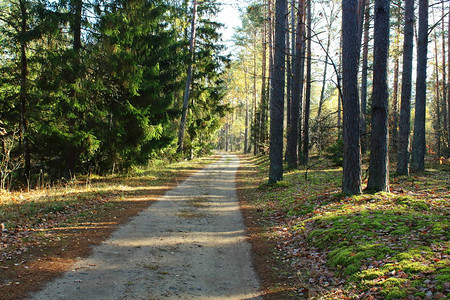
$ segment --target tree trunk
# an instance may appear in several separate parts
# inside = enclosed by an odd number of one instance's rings
[[[428,0],[419,0],[419,21],[417,59],[417,69],[416,92],[415,117],[414,122],[414,134],[412,152],[411,166],[412,170],[420,172],[424,170],[424,161],[426,146],[425,133],[426,99],[426,78],[427,56],[428,32]]]
[[[387,67],[389,51],[389,28],[390,0],[375,0],[375,7],[374,43],[373,88],[372,113],[372,127],[370,151],[370,157],[369,174],[367,190],[374,191],[389,191],[388,129],[388,114],[389,96],[387,80]]]
[[[399,58],[397,57],[395,58],[394,67],[393,92],[392,99],[392,112],[391,127],[390,125],[392,137],[391,138],[391,153],[397,153],[398,135],[398,100],[399,66]]]
[[[363,40],[362,49],[362,64],[361,87],[361,149],[362,153],[365,153],[367,148],[367,127],[366,123],[367,117],[367,94],[368,72],[368,65],[369,43],[370,17],[370,6],[366,3],[365,11],[363,35],[364,35]]]
[[[185,86],[183,97],[183,103],[182,112],[178,134],[178,144],[177,153],[183,153],[183,147],[188,108],[189,100],[189,93],[191,84],[192,76],[194,55],[196,34],[196,26],[197,4],[197,0],[193,0],[193,13],[191,23],[191,34],[190,38],[189,59],[190,59],[187,72],[187,76]]]
[[[244,71],[245,91],[245,123],[244,142],[244,152],[246,155],[248,147],[248,146],[249,118],[249,102],[248,95],[249,91],[248,88],[247,75],[248,75],[246,66],[244,61]]]
[[[447,82],[446,59],[446,52],[445,29],[445,11],[444,2],[442,2],[442,59],[442,99],[443,121],[443,132],[444,136],[443,137],[444,143],[442,151],[445,156],[447,152],[447,148],[445,148],[445,141],[448,146],[449,142],[450,142],[445,135],[445,133],[447,130],[449,121],[447,117],[447,112],[449,108],[448,107],[446,102],[447,100]]]
[[[405,19],[404,34],[403,57],[402,80],[401,103],[400,113],[399,136],[397,166],[397,175],[409,175],[409,157],[410,135],[410,125],[411,103],[412,79],[413,48],[414,32],[414,0],[405,0]]]
[[[291,104],[292,100],[291,96],[292,82],[291,61],[292,53],[291,55],[291,50],[293,51],[290,46],[290,30],[286,30],[286,98],[286,128],[288,132],[291,125]],[[287,29],[289,29],[289,19],[287,15]],[[287,158],[287,151],[286,153],[286,160]]]
[[[304,116],[304,120],[303,149],[301,159],[301,165],[307,165],[309,158],[309,122],[310,116],[311,94],[311,84],[312,78],[311,74],[312,62],[311,60],[312,56],[311,40],[312,36],[311,31],[312,33],[312,11],[311,9],[312,3],[310,0],[307,6],[307,42],[306,73],[306,82],[305,101]]]
[[[319,124],[321,115],[322,108],[324,103],[324,97],[326,86],[327,72],[329,55],[328,57],[328,54],[325,56],[324,69],[322,80],[322,86],[319,101],[318,110],[316,119],[316,123]],[[331,42],[331,32],[328,33],[326,48],[326,53],[329,53],[329,50]]]
[[[450,84],[449,84],[447,84],[447,157],[450,157]],[[448,48],[447,46],[448,52],[448,71],[447,73],[449,77],[449,83],[450,83],[450,15],[449,13],[448,24]]]
[[[25,180],[29,179],[30,175],[31,167],[31,157],[29,145],[28,130],[27,108],[28,90],[28,60],[26,52],[27,50],[27,41],[23,38],[22,38],[20,42],[20,54],[21,52],[20,61],[21,74],[20,77],[20,90],[19,94],[20,102],[20,119],[21,127],[20,132],[21,138],[23,142],[22,149],[24,156],[24,176]],[[25,37],[28,31],[28,15],[25,0],[20,0],[19,2],[21,13],[21,23],[20,32],[22,37]]]
[[[358,11],[358,4],[357,0],[342,0],[342,35],[343,43],[342,47],[343,107],[344,111],[343,122],[343,138],[344,142],[343,157],[343,173],[342,192],[348,195],[361,194],[361,177],[360,144],[360,110],[359,105],[357,80],[359,55],[358,38],[358,32],[354,29],[358,27],[357,21]]]
[[[255,136],[254,147],[254,153],[256,156],[259,152],[259,146],[263,140],[262,135],[263,137],[263,130],[266,102],[267,104],[267,89],[266,85],[267,79],[266,74],[267,50],[267,23],[268,22],[264,21],[262,36],[262,68],[261,98],[260,109],[258,129]],[[255,121],[257,116],[255,115]]]
[[[302,58],[300,57],[302,52],[303,42],[302,35],[303,5],[302,0],[299,0],[299,7],[297,11],[297,22],[295,44],[295,55],[293,55],[293,61],[292,65],[293,69],[292,94],[291,113],[291,125],[288,129],[287,136],[287,160],[288,168],[297,168],[298,141],[299,131],[299,117],[300,109],[299,105],[301,97],[301,80],[302,82],[301,74]]]
[[[269,156],[270,160],[269,177],[269,182],[272,183],[280,181],[283,179],[283,135],[284,103],[285,68],[285,55],[286,17],[287,9],[286,0],[277,0],[276,3],[275,42],[275,50],[273,75],[271,79],[271,101],[270,110],[271,114],[270,131],[270,151]]]
[[[256,81],[257,75],[257,50],[253,51],[253,115],[257,116],[256,115],[257,99],[257,86]],[[253,45],[255,50],[257,48],[256,31],[254,33],[254,43]],[[249,142],[247,153],[251,153],[251,143]],[[252,127],[256,129],[256,123],[254,123]],[[252,116],[250,119],[253,119]],[[254,118],[255,121],[257,119],[255,118]],[[256,146],[256,145],[257,144],[253,145]]]
[[[440,100],[441,102],[440,93],[439,68],[438,51],[438,42],[437,44],[438,38],[436,32],[434,36],[435,40],[435,75],[436,79],[435,84],[435,92],[436,108],[435,131],[436,147],[436,151],[435,151],[439,158],[441,155],[441,113]]]
[[[303,117],[302,119],[303,113],[303,98],[304,82],[305,62],[306,58],[305,57],[306,49],[305,34],[306,30],[305,21],[305,6],[306,0],[299,0],[299,9],[301,20],[300,25],[300,29],[297,33],[297,39],[301,39],[301,47],[300,54],[296,57],[300,60],[299,62],[300,66],[299,77],[300,82],[299,87],[299,96],[298,103],[299,107],[298,112],[299,110],[298,127],[298,145],[297,150],[298,152],[297,157],[300,158],[303,156],[302,151],[302,129]]]

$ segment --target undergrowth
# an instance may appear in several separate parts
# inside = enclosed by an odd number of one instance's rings
[[[278,242],[278,253],[282,254],[286,262],[296,267],[302,286],[308,285],[310,298],[326,299],[330,298],[379,299],[400,299],[411,297],[418,299],[448,299],[450,289],[449,230],[449,186],[450,180],[449,165],[429,165],[426,172],[409,177],[391,177],[391,193],[366,194],[350,197],[340,194],[342,169],[326,161],[315,163],[305,176],[306,169],[286,171],[282,184],[267,186],[268,159],[261,157],[247,157],[249,165],[254,165],[258,175],[247,177],[248,197],[253,198],[262,214],[272,224],[271,233]],[[304,288],[300,288],[299,296],[304,295]]]

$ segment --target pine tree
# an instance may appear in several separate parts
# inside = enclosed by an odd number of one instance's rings
[[[417,53],[417,69],[416,92],[415,114],[414,123],[414,131],[411,164],[411,168],[415,171],[424,171],[424,162],[426,145],[425,136],[425,126],[426,104],[426,76],[427,58],[428,36],[428,0],[419,0],[419,19]]]
[[[376,191],[389,191],[388,142],[388,102],[389,96],[387,78],[387,67],[389,51],[389,34],[390,0],[375,0],[375,22],[374,33],[375,37],[374,44],[374,69],[372,111],[372,128],[370,150],[370,155],[369,176],[367,190]]]
[[[359,53],[358,40],[358,32],[353,29],[358,28],[357,20],[358,6],[357,0],[343,0],[342,5],[342,20],[343,42],[342,50],[343,102],[344,113],[343,122],[343,132],[344,148],[343,155],[344,159],[343,164],[343,177],[342,190],[344,194],[352,195],[361,193],[361,187],[360,134],[360,112],[358,94],[357,80]]]
[[[412,74],[413,52],[414,24],[414,0],[405,0],[405,16],[404,35],[403,56],[402,79],[401,104],[400,113],[399,134],[399,138],[397,162],[397,174],[402,175],[409,175],[409,155],[410,133],[410,118],[411,104]]]
[[[269,178],[269,182],[273,183],[283,180],[283,130],[284,108],[285,65],[285,49],[286,45],[285,41],[286,33],[286,17],[287,9],[286,0],[277,0],[276,3],[275,41],[274,63],[273,74],[271,81],[271,91],[270,114],[271,118],[270,127],[270,152],[269,156],[270,160]]]

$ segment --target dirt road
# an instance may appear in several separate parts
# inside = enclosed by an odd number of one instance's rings
[[[251,265],[250,245],[246,241],[245,230],[236,197],[235,184],[235,176],[239,162],[236,156],[223,153],[221,159],[200,171],[161,198],[146,210],[115,232],[109,240],[94,249],[93,253],[89,258],[81,260],[61,278],[49,284],[31,299],[153,299],[259,299],[258,279]]]

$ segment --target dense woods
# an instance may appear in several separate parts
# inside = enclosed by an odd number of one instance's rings
[[[230,57],[225,55],[220,29],[224,25],[215,17],[224,4],[211,0],[203,1],[134,0],[130,1],[84,1],[2,0],[0,20],[1,69],[0,92],[0,116],[2,132],[2,188],[23,184],[34,185],[43,181],[68,180],[81,173],[103,174],[127,171],[134,165],[145,164],[153,158],[178,159],[203,155],[215,148],[270,155],[269,182],[277,182],[283,179],[283,169],[310,165],[310,157],[329,157],[343,166],[342,191],[347,194],[361,194],[363,177],[368,179],[368,191],[389,191],[389,168],[400,174],[424,170],[424,158],[449,157],[449,47],[449,1],[380,1],[358,0],[332,1],[287,1],[261,0],[241,5],[242,27],[237,29],[234,39],[235,47]]]
[[[53,182],[63,179],[70,180],[78,173],[96,173],[101,174],[127,171],[134,164],[146,164],[151,157],[172,158],[205,154],[212,148],[211,135],[220,127],[220,119],[228,109],[221,102],[225,89],[223,75],[229,60],[221,54],[222,47],[218,31],[221,25],[213,19],[220,6],[214,1],[200,1],[195,9],[190,1],[78,1],[2,0],[0,11],[0,45],[1,49],[0,74],[0,116],[2,131],[2,189],[22,183],[34,186],[38,181]],[[183,130],[185,142],[177,155],[177,131],[181,117],[186,115]],[[187,87],[190,106],[183,105],[183,92]]]
[[[282,168],[281,156],[286,161],[285,170],[300,167],[308,168],[311,164],[308,159],[311,155],[320,159],[328,157],[343,167],[342,191],[346,194],[360,194],[363,188],[362,181],[367,178],[367,191],[389,191],[389,169],[400,175],[424,171],[424,159],[445,159],[449,157],[449,86],[448,82],[449,64],[449,1],[384,1],[354,0],[332,1],[266,1],[253,1],[242,13],[243,26],[234,38],[239,41],[245,41],[238,50],[237,61],[230,70],[234,77],[254,83],[252,88],[243,88],[243,80],[228,81],[235,91],[224,98],[234,107],[233,117],[227,119],[227,130],[220,131],[221,146],[230,143],[229,149],[243,150],[243,140],[250,139],[249,147],[256,153],[270,153],[269,182],[282,181],[282,174],[274,175],[273,171]],[[277,29],[282,23],[285,29],[284,40],[281,46],[281,29]],[[250,114],[250,124],[241,121],[246,114]],[[282,122],[278,108],[283,105],[284,117]],[[255,99],[248,109],[244,100]],[[270,116],[264,115],[270,102]],[[284,99],[281,99],[280,89],[284,89]],[[278,63],[281,56],[285,58],[283,64]],[[280,20],[279,13],[287,17]],[[284,155],[272,155],[284,151]]]

